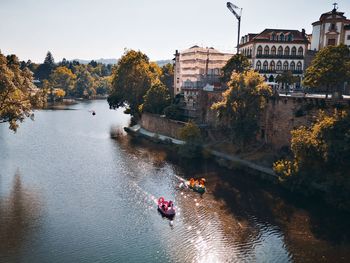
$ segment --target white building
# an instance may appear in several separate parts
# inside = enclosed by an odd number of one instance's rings
[[[249,34],[242,37],[240,45],[240,53],[244,54],[250,60],[252,67],[262,75],[270,85],[275,86],[277,85],[275,81],[277,76],[285,71],[291,71],[294,75],[299,77],[299,81],[295,84],[298,88],[303,75],[305,64],[305,57],[309,42],[305,33],[305,30],[300,31],[296,30],[270,29],[266,29],[258,34]]]
[[[318,51],[324,47],[331,45],[335,45],[344,44],[350,47],[350,21],[345,17],[343,12],[337,12],[337,4],[334,4],[334,8],[332,11],[322,14],[319,20],[313,23],[313,28],[311,46],[311,50]]]
[[[194,46],[190,48],[181,52],[176,51],[175,57],[174,80],[174,93],[175,95],[181,92],[185,89],[194,89],[190,93],[194,93],[196,89],[202,89],[207,83],[213,85],[219,82],[219,78],[221,73],[221,69],[226,63],[234,54],[223,53],[213,48],[205,48],[197,46]]]

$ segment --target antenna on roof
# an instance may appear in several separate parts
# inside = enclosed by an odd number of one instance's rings
[[[333,3],[334,9],[333,8],[334,11],[338,9],[338,3]]]

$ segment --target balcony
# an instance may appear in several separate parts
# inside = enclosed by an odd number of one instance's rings
[[[261,74],[281,74],[286,71],[287,70],[284,70],[277,70],[265,69],[261,69],[257,71]],[[295,75],[300,74],[298,75],[303,74],[303,71],[302,70],[288,70],[287,71],[291,71],[292,73],[293,74],[297,74]]]
[[[256,58],[269,59],[304,59],[304,55],[277,55],[279,54],[274,55],[268,54],[270,55],[263,54],[260,54],[256,55]]]

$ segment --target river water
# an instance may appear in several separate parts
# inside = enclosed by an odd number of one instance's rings
[[[321,204],[289,201],[289,197],[241,172],[224,170],[205,160],[198,163],[179,163],[173,154],[158,146],[131,140],[126,137],[120,140],[111,139],[109,133],[113,124],[121,127],[127,125],[129,119],[121,110],[111,111],[105,101],[95,101],[71,106],[65,110],[49,110],[36,112],[34,121],[26,120],[15,135],[5,123],[0,126],[0,262],[185,262],[350,262],[348,218],[342,215],[326,212]],[[202,196],[196,193],[179,188],[182,179],[192,176],[203,176],[207,178],[207,192]],[[175,201],[177,215],[173,221],[162,218],[156,209],[156,199],[161,196]],[[96,116],[92,116],[90,110],[96,110]]]

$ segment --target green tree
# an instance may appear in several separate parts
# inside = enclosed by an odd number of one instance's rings
[[[201,145],[202,141],[201,133],[199,128],[195,123],[190,121],[190,122],[186,123],[185,126],[180,129],[178,133],[181,140],[185,141],[185,144],[180,146],[179,149],[179,155],[186,158],[191,159],[200,157],[202,152],[202,149]]]
[[[170,105],[164,109],[164,114],[165,114],[167,118],[175,120],[181,120],[182,116],[182,113],[180,108],[179,105],[175,104],[172,104]]]
[[[80,67],[76,74],[77,74],[77,81],[75,82],[75,86],[74,95],[79,98],[84,98],[88,99],[95,95],[96,95],[94,78],[91,75],[89,71],[85,70],[85,68],[84,67]]]
[[[50,76],[49,82],[53,89],[60,89],[64,90],[66,95],[73,95],[73,91],[76,78],[76,75],[71,72],[73,71],[65,67],[61,66],[56,68]]]
[[[238,73],[234,72],[229,83],[229,89],[223,93],[223,100],[212,105],[212,109],[217,111],[219,117],[223,122],[223,126],[229,129],[231,138],[232,141],[238,143],[242,148],[255,137],[259,127],[258,123],[259,123],[260,112],[265,106],[267,97],[272,95],[271,88],[265,83],[264,78],[254,71],[250,70],[242,73]]]
[[[160,79],[164,85],[165,85],[169,92],[172,98],[174,95],[173,85],[174,79],[174,68],[173,64],[169,63],[160,68],[162,69],[162,73]]]
[[[282,87],[285,88],[289,88],[289,86],[297,82],[297,77],[295,77],[291,71],[284,71],[282,74],[277,76],[276,78],[276,82],[282,84]]]
[[[110,94],[111,90],[111,81],[112,81],[111,77],[100,77],[96,82],[96,94],[101,95],[103,95]]]
[[[241,54],[236,54],[229,59],[226,64],[222,69],[222,75],[221,79],[224,83],[228,83],[226,82],[230,81],[232,73],[234,72],[241,73],[250,69],[251,67],[250,63],[246,56],[245,56]]]
[[[35,78],[39,79],[40,80],[49,79],[50,74],[51,74],[55,67],[54,59],[50,51],[48,51],[43,64],[40,64],[35,72]]]
[[[127,50],[117,64],[113,74],[112,87],[112,91],[108,99],[108,101],[111,107],[115,108],[128,105],[131,114],[135,116],[139,113],[139,107],[143,102],[143,98],[147,91],[155,80],[154,78],[157,74],[154,70],[152,73],[150,66],[149,59],[146,55],[139,51]]]
[[[337,206],[350,210],[350,115],[344,111],[339,112],[335,111],[333,115],[329,116],[322,111],[316,121],[309,127],[301,127],[292,131],[291,149],[293,153],[293,160],[280,160],[274,164],[274,169],[284,183],[290,187],[298,189],[306,193],[314,192],[317,189],[321,189],[326,192],[326,199]]]
[[[33,116],[32,109],[35,107],[42,107],[45,101],[45,94],[38,90],[33,83],[33,74],[28,68],[20,69],[20,63],[15,55],[8,56],[7,58],[2,54],[0,52],[0,122],[9,122],[10,129],[16,131],[18,127],[18,122],[22,122],[26,117]]]
[[[151,87],[146,93],[144,96],[144,102],[140,107],[140,111],[142,112],[144,111],[156,114],[163,114],[166,107],[169,106],[171,101],[169,92],[165,86],[164,84],[159,81],[159,82],[151,86]]]
[[[337,92],[342,93],[345,81],[350,81],[350,51],[348,47],[342,44],[338,46],[328,46],[319,51],[309,67],[307,68],[303,82],[303,85],[313,88],[320,88],[326,91],[327,97],[329,92]]]

